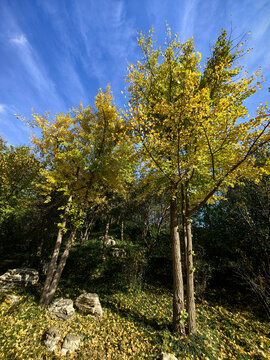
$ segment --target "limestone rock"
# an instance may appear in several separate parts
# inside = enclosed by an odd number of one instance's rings
[[[18,296],[14,294],[6,294],[5,297],[5,301],[6,301],[11,305],[17,305],[20,301]]]
[[[116,245],[116,242],[112,236],[108,236],[106,240],[105,237],[106,236],[101,236],[100,235],[99,240],[105,243],[103,244],[106,246],[112,246]]]
[[[110,251],[110,253],[112,257],[123,258],[127,256],[126,251],[124,249],[120,248],[111,248]]]
[[[20,286],[24,286],[33,285],[37,283],[39,279],[39,274],[37,270],[29,268],[17,268],[15,269],[11,269],[9,270],[4,274],[0,276],[0,289],[3,290],[7,290],[19,285]]]
[[[108,239],[105,243],[106,246],[112,246],[116,245],[116,241],[113,239]]]
[[[89,314],[93,316],[101,319],[103,315],[102,308],[99,299],[98,295],[94,293],[86,293],[82,294],[77,298],[75,303],[80,312],[84,314]]]
[[[63,333],[63,330],[55,326],[54,326],[50,328],[45,335],[45,338],[44,343],[48,351],[52,352],[57,349],[57,345],[60,340]]]
[[[74,307],[73,306],[73,302],[71,299],[57,298],[52,301],[52,303],[48,306],[48,310],[51,316],[52,315],[53,315],[62,320],[68,320],[74,317],[75,311]]]
[[[79,346],[82,340],[82,336],[78,336],[74,334],[69,334],[65,336],[64,342],[61,350],[61,354],[66,356],[67,352],[71,352],[76,350]]]
[[[178,360],[174,355],[170,353],[166,353],[162,352],[159,357],[159,360]]]

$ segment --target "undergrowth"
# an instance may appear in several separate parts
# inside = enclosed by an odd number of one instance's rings
[[[38,306],[37,300],[40,288],[34,288],[31,294],[27,289],[18,291],[20,302],[13,307],[2,295],[0,309],[0,359],[7,360],[26,359],[58,359],[59,353],[51,354],[46,351],[43,342],[44,333],[50,326],[55,325],[64,329],[63,339],[67,333],[81,334],[84,338],[82,345],[75,353],[66,356],[67,359],[89,359],[93,360],[110,359],[114,360],[137,359],[156,359],[161,351],[173,353],[179,359],[205,359],[215,360],[220,359],[257,360],[270,359],[269,323],[258,319],[251,311],[234,309],[207,301],[198,301],[197,309],[198,327],[197,335],[186,337],[177,336],[171,332],[172,313],[172,297],[170,291],[155,287],[146,286],[142,291],[120,291],[110,294],[101,291],[100,300],[103,307],[104,315],[101,321],[95,321],[90,316],[76,315],[72,321],[64,322],[50,318],[46,310]],[[68,288],[60,285],[57,295],[67,297],[73,300],[81,293],[90,289],[84,288]]]

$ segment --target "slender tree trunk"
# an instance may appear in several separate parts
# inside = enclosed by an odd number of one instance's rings
[[[185,310],[184,305],[184,291],[182,269],[181,256],[180,243],[180,239],[178,229],[177,206],[177,198],[175,197],[171,199],[170,206],[170,226],[171,230],[172,250],[173,276],[173,330],[178,333],[185,334],[184,315]]]
[[[65,267],[68,256],[74,240],[75,238],[76,232],[77,231],[73,230],[70,235],[66,244],[65,249],[62,255],[61,256],[60,260],[53,277],[48,290],[46,294],[46,297],[44,301],[43,305],[47,305],[52,301],[60,279],[64,268]]]
[[[59,228],[57,237],[54,250],[52,256],[48,269],[43,289],[39,303],[44,306],[48,305],[47,296],[50,290],[50,286],[52,281],[56,266],[62,241],[65,227],[66,225],[69,208],[69,205],[72,199],[72,196],[70,196],[68,202],[61,225]]]
[[[88,240],[90,233],[90,232],[92,229],[94,225],[95,220],[94,217],[86,224],[86,227],[84,232],[81,236],[80,247],[83,247],[84,245]]]
[[[187,244],[186,250],[187,258],[186,266],[187,266],[186,273],[187,271],[187,291],[186,295],[187,299],[188,323],[188,333],[191,334],[195,334],[197,330],[196,321],[196,309],[195,305],[194,286],[194,277],[193,258],[192,239],[191,222],[189,218],[185,218],[185,224]]]
[[[103,243],[102,258],[104,262],[106,259],[106,249],[108,238],[110,224],[111,218],[111,216],[108,216],[105,228],[105,233],[103,239]]]
[[[121,241],[124,241],[124,222],[122,219],[121,224]]]

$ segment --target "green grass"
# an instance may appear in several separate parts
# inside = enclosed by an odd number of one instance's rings
[[[204,301],[197,303],[198,332],[197,336],[183,337],[172,334],[170,330],[172,318],[172,297],[170,291],[155,287],[148,287],[141,291],[117,291],[110,295],[104,290],[99,292],[104,312],[104,318],[100,321],[95,321],[88,316],[77,314],[72,321],[66,322],[51,319],[45,310],[39,307],[37,303],[37,296],[41,287],[34,289],[36,296],[24,290],[19,291],[21,302],[16,306],[11,306],[2,296],[0,308],[0,359],[10,360],[21,359],[57,359],[59,355],[47,353],[42,342],[43,335],[50,326],[56,325],[64,329],[64,335],[68,333],[75,333],[84,335],[83,345],[74,353],[65,358],[70,359],[89,359],[93,360],[110,359],[156,359],[161,351],[170,352],[176,355],[179,359],[236,359],[240,360],[251,359],[270,359],[269,323],[258,319],[251,311],[225,306]],[[83,291],[93,291],[93,289],[64,287],[63,282],[58,291],[57,296],[65,296],[74,300]]]

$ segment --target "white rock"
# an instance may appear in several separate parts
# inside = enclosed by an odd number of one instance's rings
[[[52,352],[57,349],[57,345],[60,340],[63,333],[63,330],[55,326],[54,326],[50,328],[45,335],[45,339],[44,343],[48,351]]]
[[[18,268],[14,269],[9,269],[6,273],[1,276],[0,277],[0,288],[1,290],[5,290],[13,288],[17,285],[27,286],[29,285],[33,285],[37,283],[39,279],[39,274],[37,270],[28,268]]]
[[[68,320],[74,317],[75,311],[74,307],[73,306],[73,302],[71,299],[57,298],[52,301],[52,302],[48,307],[48,311],[50,314],[55,316],[62,320]]]
[[[99,299],[98,295],[94,293],[85,293],[81,295],[76,299],[75,303],[80,312],[84,314],[89,314],[100,319],[102,318],[103,314],[102,308]]]
[[[64,355],[65,355],[69,352],[75,351],[79,346],[82,340],[82,337],[74,334],[69,334],[65,336],[64,342],[61,350],[61,354]]]

